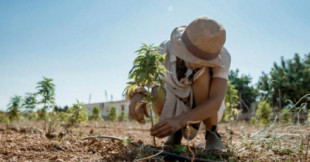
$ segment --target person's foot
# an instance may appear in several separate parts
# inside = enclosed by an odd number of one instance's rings
[[[206,145],[205,150],[210,151],[222,151],[226,149],[226,148],[222,142],[221,140],[221,136],[217,133],[215,124],[214,126],[212,126],[211,130],[206,130],[205,138],[206,140]]]

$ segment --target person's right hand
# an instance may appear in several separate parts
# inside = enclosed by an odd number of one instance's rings
[[[144,115],[148,117],[149,117],[149,115],[147,111],[147,105],[146,103],[142,103],[142,101],[145,96],[145,95],[141,93],[136,93],[131,99],[129,107],[129,116],[133,119],[139,122],[140,123],[145,123],[144,116]]]

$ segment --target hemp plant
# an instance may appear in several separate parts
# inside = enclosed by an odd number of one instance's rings
[[[150,111],[150,115],[152,127],[154,125],[153,120],[152,110],[151,109],[154,105],[155,98],[151,92],[152,87],[156,86],[163,87],[163,82],[162,78],[164,77],[166,70],[163,64],[166,56],[159,53],[160,47],[151,45],[144,44],[135,52],[139,55],[134,60],[132,69],[129,72],[129,77],[128,77],[131,81],[126,84],[128,84],[123,92],[127,95],[131,94],[138,88],[144,88],[146,96],[142,99],[141,104],[146,104],[146,108]],[[155,136],[153,139],[155,146]]]

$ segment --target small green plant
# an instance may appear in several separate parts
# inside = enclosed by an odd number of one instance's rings
[[[99,107],[98,106],[94,106],[92,111],[92,115],[90,116],[90,120],[96,120],[101,121],[102,119],[101,115],[101,111]]]
[[[180,145],[176,145],[172,150],[172,152],[176,153],[177,154],[181,154],[187,152],[187,147],[185,146]]]
[[[39,85],[36,87],[38,90],[37,94],[40,95],[41,95],[41,100],[38,102],[41,104],[43,104],[42,111],[43,116],[41,115],[40,114],[41,119],[42,119],[46,120],[47,118],[46,114],[49,108],[53,107],[53,106],[55,102],[55,97],[54,99],[55,93],[55,86],[53,82],[52,84],[53,79],[49,78],[47,78],[43,77],[43,80],[37,83]]]
[[[48,112],[42,109],[41,109],[37,111],[39,121],[40,120],[47,120],[48,118]]]
[[[116,107],[112,105],[109,110],[108,113],[108,120],[110,121],[114,121],[112,122],[118,121],[118,113]]]
[[[132,138],[130,137],[124,137],[122,143],[124,146],[128,146],[132,141]]]
[[[83,106],[83,104],[78,101],[77,102],[77,103],[73,105],[73,107],[68,109],[68,114],[69,114],[65,121],[63,125],[66,129],[72,127],[77,126],[82,123],[86,123],[88,120],[88,113],[87,109]]]
[[[281,123],[291,123],[292,121],[292,113],[290,109],[285,108],[281,110],[281,118],[280,116]]]
[[[17,120],[20,118],[20,112],[21,114],[20,110],[22,106],[22,97],[20,96],[14,95],[16,96],[12,97],[8,106],[9,106],[7,110],[8,110],[8,114],[10,121]]]
[[[258,103],[258,107],[256,113],[256,118],[257,118],[259,123],[263,125],[266,125],[271,122],[270,121],[273,115],[272,109],[270,105],[267,101],[261,101]]]
[[[32,112],[28,114],[27,115],[26,117],[30,120],[35,120],[39,119],[39,117],[37,112]]]
[[[165,58],[165,54],[160,54],[159,51],[161,48],[157,46],[143,44],[141,48],[137,50],[138,56],[135,58],[133,67],[129,72],[129,77],[130,81],[123,92],[128,96],[134,92],[137,88],[143,88],[146,92],[145,96],[141,102],[145,104],[147,109],[150,113],[151,121],[153,127],[153,117],[151,108],[153,108],[155,99],[151,92],[151,88],[155,86],[163,87],[163,82],[162,78],[165,76],[166,70],[164,66],[163,66]],[[140,123],[145,123],[144,116],[141,117],[143,118],[138,120]],[[156,146],[155,136],[153,137],[154,146]]]
[[[67,120],[70,115],[68,112],[59,112],[58,115],[59,119],[61,122],[65,122]]]
[[[256,125],[257,124],[257,120],[255,116],[253,116],[252,118],[251,116],[250,122],[251,124]]]
[[[36,98],[36,94],[34,93],[26,93],[25,98],[24,96],[24,101],[23,106],[25,109],[25,113],[30,114],[28,113],[32,113],[36,106],[37,102]]]
[[[2,123],[9,124],[10,122],[10,120],[7,114],[0,114],[0,123]]]
[[[53,112],[48,113],[47,122],[46,124],[47,134],[51,135],[51,134],[55,132],[58,127],[60,126],[61,122],[59,120],[58,115],[57,113],[53,111]]]
[[[233,84],[232,85],[230,81],[229,80],[227,90],[225,98],[225,105],[226,107],[223,118],[223,121],[226,122],[234,121],[234,115],[236,115],[235,112],[239,111],[235,108],[238,106],[239,102],[238,91]]]
[[[121,112],[121,121],[123,122],[128,120],[127,115],[123,109]]]

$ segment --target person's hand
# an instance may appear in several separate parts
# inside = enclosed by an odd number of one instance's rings
[[[136,93],[131,99],[129,107],[129,116],[133,119],[139,122],[140,123],[145,123],[144,116],[144,115],[148,117],[149,117],[147,110],[146,103],[143,103],[141,102],[145,96],[146,95],[144,95],[140,93]]]
[[[157,137],[162,138],[171,135],[177,131],[178,130],[182,128],[182,124],[180,120],[176,117],[172,118],[171,118],[158,123],[151,128],[151,135]]]

